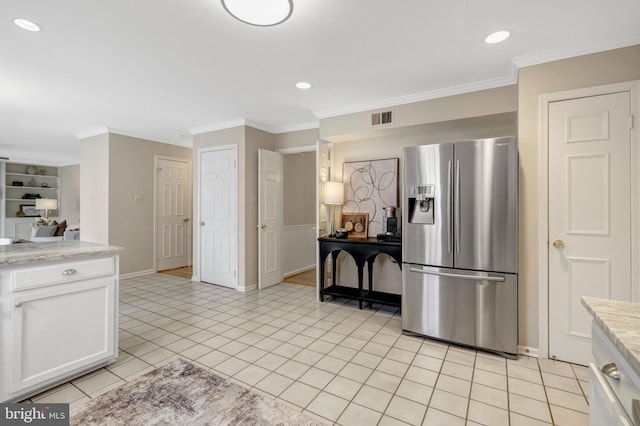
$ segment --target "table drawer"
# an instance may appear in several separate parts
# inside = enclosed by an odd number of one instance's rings
[[[77,281],[92,278],[111,275],[115,274],[115,262],[113,257],[97,258],[71,262],[64,262],[56,264],[48,264],[45,266],[32,266],[22,269],[16,269],[11,272],[11,290],[16,291],[25,290],[50,285]]]

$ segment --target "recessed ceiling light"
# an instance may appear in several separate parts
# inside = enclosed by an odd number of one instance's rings
[[[20,18],[16,18],[15,20],[14,18],[14,23],[19,27],[25,30],[35,32],[41,31],[41,30],[40,26],[33,22],[25,19]]]
[[[273,26],[284,22],[290,17],[293,11],[293,4],[292,0],[220,0],[224,8],[230,15],[242,22],[252,25],[259,26]]]
[[[488,44],[493,44],[501,42],[505,40],[510,36],[510,32],[505,30],[501,30],[493,33],[487,36],[484,41]]]
[[[311,83],[305,82],[299,82],[295,84],[298,89],[302,89],[304,90],[309,89],[312,87]]]

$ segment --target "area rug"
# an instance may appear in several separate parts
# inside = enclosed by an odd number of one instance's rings
[[[295,425],[321,426],[321,423],[281,403],[258,394],[183,360],[179,359],[144,375],[135,380],[102,395],[73,410],[71,414],[70,425],[86,426],[91,425],[118,425],[137,426],[160,425],[191,425],[195,426],[214,425]]]

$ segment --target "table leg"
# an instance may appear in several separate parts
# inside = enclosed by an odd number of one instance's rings
[[[319,263],[320,271],[320,277],[319,300],[324,303],[324,297],[323,290],[324,292],[325,272],[325,263],[326,257],[325,259],[321,259]]]
[[[359,309],[362,309],[363,303],[362,299],[363,295],[363,275],[364,265],[362,264],[363,265],[358,265],[358,280],[359,298],[360,296],[359,303]]]
[[[367,260],[368,272],[368,287],[369,297],[371,297],[373,276],[373,265],[376,257],[374,254],[374,256],[370,258]],[[372,302],[369,302],[368,305],[371,309],[372,305]]]

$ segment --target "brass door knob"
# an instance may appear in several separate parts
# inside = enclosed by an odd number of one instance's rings
[[[183,222],[185,222],[185,223],[189,221],[191,219],[187,218],[183,218]]]
[[[260,224],[256,226],[260,229],[264,229],[266,228],[266,224]]]
[[[565,245],[563,241],[561,240],[555,240],[553,243],[554,248],[561,249],[565,247]]]

